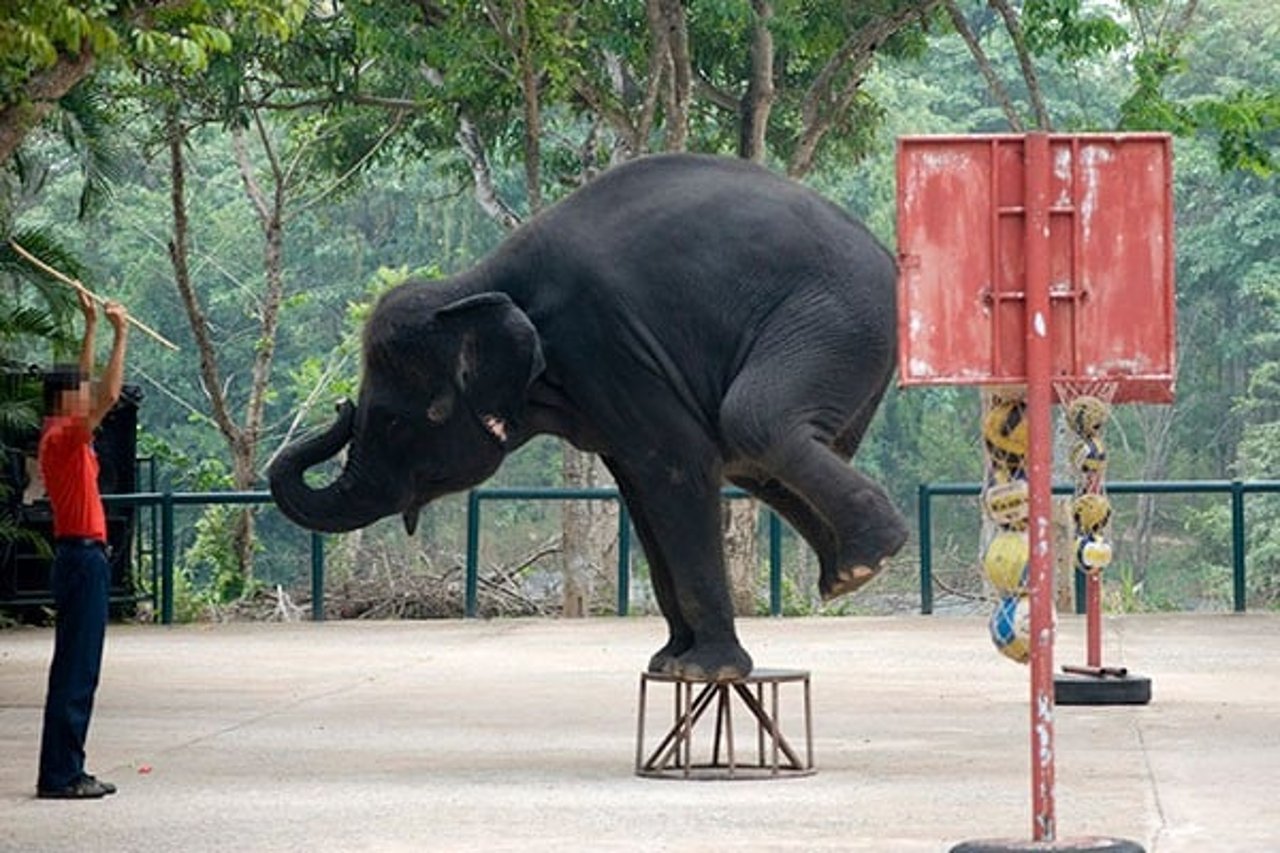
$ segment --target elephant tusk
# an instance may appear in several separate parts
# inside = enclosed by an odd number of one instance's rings
[[[507,439],[507,428],[505,423],[502,419],[492,415],[487,415],[482,418],[483,424],[487,430],[501,442],[505,443]]]

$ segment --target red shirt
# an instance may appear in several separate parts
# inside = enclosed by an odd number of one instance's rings
[[[85,419],[69,416],[54,416],[46,418],[39,445],[38,455],[41,472],[52,508],[54,536],[88,538],[106,542],[106,526],[104,510],[98,486],[99,463],[92,447],[92,434]]]

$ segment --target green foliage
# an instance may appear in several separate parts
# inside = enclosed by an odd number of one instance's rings
[[[1110,15],[1096,7],[1086,11],[1079,0],[1028,0],[1022,6],[1022,22],[1029,49],[1036,55],[1053,57],[1061,63],[1072,63],[1109,54],[1129,43],[1131,37],[1127,29]]]

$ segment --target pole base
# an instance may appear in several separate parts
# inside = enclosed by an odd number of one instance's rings
[[[1146,677],[1126,673],[1121,675],[1069,673],[1058,674],[1054,676],[1055,701],[1056,705],[1145,705],[1151,701],[1151,680]]]
[[[950,849],[950,853],[1043,853],[1043,851],[1072,851],[1072,853],[1145,853],[1144,848],[1135,842],[1123,839],[1096,837],[1081,838],[1052,841],[1030,841],[1011,839],[989,839],[964,842]]]

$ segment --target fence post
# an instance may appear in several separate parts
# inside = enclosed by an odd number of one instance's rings
[[[618,519],[619,526],[618,533],[617,594],[617,616],[627,616],[629,612],[630,562],[631,547],[630,530],[630,519],[625,503],[619,499],[618,504],[619,508]]]
[[[161,623],[167,625],[173,623],[174,595],[174,571],[175,553],[174,530],[174,500],[171,486],[166,485],[161,502]]]
[[[467,515],[467,532],[464,603],[464,617],[475,618],[477,614],[478,584],[478,554],[480,523],[480,501],[479,494],[475,489],[468,492]]]
[[[1233,596],[1235,612],[1245,612],[1247,604],[1247,597],[1245,571],[1245,554],[1246,550],[1244,506],[1244,485],[1239,479],[1231,481],[1232,550],[1233,570]]]
[[[932,491],[928,483],[918,485],[918,529],[920,556],[920,587],[921,613],[926,616],[933,613],[932,567],[931,504]]]
[[[325,564],[324,541],[323,536],[317,532],[311,532],[311,610],[312,622],[324,621],[325,617],[324,606],[324,586]]]
[[[769,510],[768,519],[769,542],[770,590],[770,612],[773,617],[780,617],[783,613],[782,564],[781,544],[782,532],[781,522],[776,512]]]

